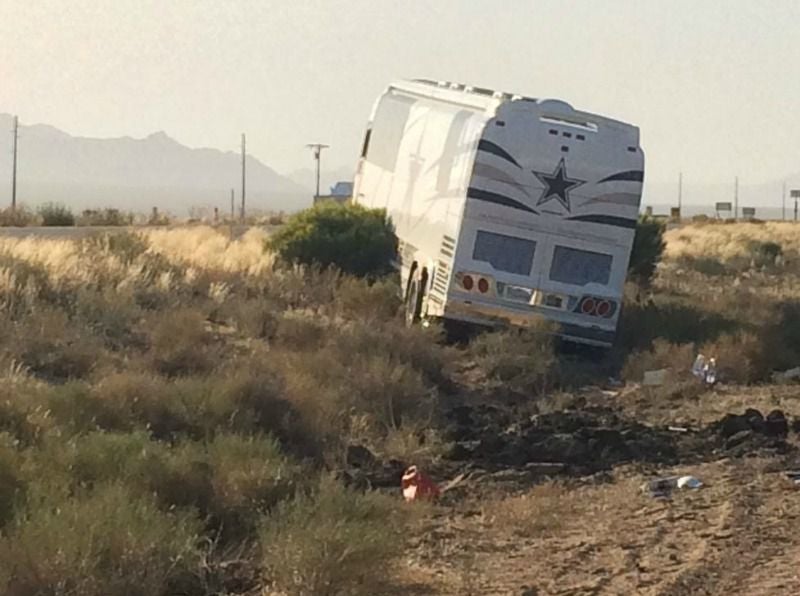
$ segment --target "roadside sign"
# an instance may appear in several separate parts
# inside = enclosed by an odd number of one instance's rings
[[[752,207],[743,207],[742,210],[742,216],[745,218],[754,218],[755,216],[756,209]]]
[[[731,212],[732,210],[732,203],[730,202],[717,202],[715,208],[715,210],[719,212],[720,211]]]
[[[800,189],[794,189],[790,191],[790,196],[791,198],[800,199]]]
[[[681,216],[681,211],[680,207],[674,207],[670,208],[670,218],[674,220],[680,220]]]

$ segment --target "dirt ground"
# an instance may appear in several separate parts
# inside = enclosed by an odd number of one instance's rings
[[[473,404],[456,412],[460,418],[482,411],[478,429],[463,441],[472,459],[485,448],[499,456],[465,466],[454,461],[435,470],[441,477],[462,470],[469,476],[437,505],[421,510],[401,573],[404,588],[397,593],[443,595],[671,595],[720,594],[765,595],[800,594],[800,489],[785,476],[788,470],[800,468],[796,417],[800,415],[800,388],[776,386],[755,388],[720,387],[692,398],[653,396],[637,388],[585,391],[575,412],[596,412],[580,419],[580,430],[553,420],[553,413],[529,415],[492,404]],[[526,463],[512,461],[516,453],[508,445],[549,445],[554,437],[594,464],[586,467],[568,459],[551,468],[532,462],[538,450],[526,450]],[[703,488],[676,490],[666,497],[653,497],[641,486],[653,478],[689,474],[703,480]],[[774,428],[746,408],[766,413],[780,409],[787,417]],[[486,412],[501,422],[486,424]],[[682,426],[686,431],[669,430],[668,426]],[[662,455],[652,457],[653,445]],[[500,439],[488,441],[489,433]]]

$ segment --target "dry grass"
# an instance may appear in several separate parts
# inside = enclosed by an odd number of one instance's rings
[[[392,501],[343,493],[331,511],[321,504],[331,496],[309,488],[323,466],[340,466],[349,443],[368,436],[371,449],[387,457],[424,454],[431,459],[445,447],[427,427],[431,423],[439,385],[446,382],[449,354],[435,345],[436,335],[403,328],[391,283],[368,284],[327,271],[275,267],[263,248],[264,232],[252,231],[233,241],[222,231],[201,227],[92,237],[78,241],[35,238],[0,240],[0,525],[0,592],[16,596],[92,594],[251,593],[258,588],[256,578],[278,558],[249,547],[274,525],[263,518],[283,502],[293,503],[298,512],[289,526],[281,521],[280,537],[301,536],[309,551],[296,553],[295,569],[312,574],[311,561],[333,580],[311,578],[316,593],[341,593],[337,587],[391,563],[398,550],[383,537]],[[312,538],[325,529],[326,547],[314,550]],[[228,552],[240,553],[235,565],[223,565]],[[126,560],[113,567],[103,562],[118,557]],[[306,513],[319,523],[303,526]],[[325,485],[332,495],[342,488]],[[108,518],[116,508],[120,520]]]
[[[274,261],[272,256],[264,254],[264,242],[267,237],[266,231],[256,228],[249,229],[241,238],[232,241],[229,235],[222,230],[204,226],[164,230],[149,230],[142,233],[152,251],[163,256],[173,262],[203,269],[210,269],[254,275],[270,272]]]
[[[750,260],[753,256],[754,247],[762,246],[768,243],[777,243],[785,254],[800,255],[800,230],[796,224],[788,222],[766,222],[764,223],[708,224],[697,224],[685,226],[668,231],[665,235],[666,242],[665,257],[672,260],[679,260],[683,258],[714,258],[724,263],[740,259]]]
[[[557,481],[549,481],[534,487],[528,492],[491,501],[484,511],[485,515],[489,516],[494,524],[517,536],[528,538],[542,537],[563,532],[573,523],[578,514],[582,512],[586,505],[574,487],[569,487]]]

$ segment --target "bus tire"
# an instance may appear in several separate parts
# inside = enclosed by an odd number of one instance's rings
[[[419,279],[415,272],[414,276],[409,284],[405,304],[405,323],[407,327],[411,327],[419,323],[421,314],[422,302],[422,295],[421,284]]]

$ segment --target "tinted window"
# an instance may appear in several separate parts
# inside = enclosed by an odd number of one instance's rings
[[[519,275],[529,275],[532,266],[536,243],[532,241],[485,231],[478,231],[473,252],[473,260],[490,263],[495,269],[502,271]]]
[[[368,152],[371,133],[371,129],[368,129],[366,132],[362,148],[361,157],[364,158],[367,156]]]
[[[549,276],[551,280],[569,284],[582,286],[592,283],[607,285],[610,278],[612,256],[604,254],[560,246],[556,246],[555,248]]]

